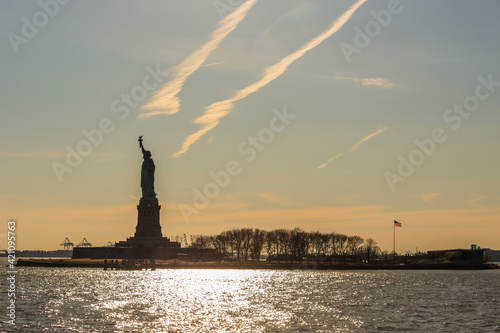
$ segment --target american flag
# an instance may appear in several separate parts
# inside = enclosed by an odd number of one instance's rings
[[[398,222],[395,220],[394,221],[394,226],[397,227],[402,227],[402,223]]]

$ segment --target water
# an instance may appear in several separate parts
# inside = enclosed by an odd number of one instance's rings
[[[3,310],[1,331],[15,332],[272,332],[500,332],[500,271],[341,271],[207,270],[107,271],[95,269],[47,268],[19,267],[17,275],[17,293],[16,326],[6,324],[6,310]],[[1,278],[1,309],[6,309],[7,290],[6,279]]]

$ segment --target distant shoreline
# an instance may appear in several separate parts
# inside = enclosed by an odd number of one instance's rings
[[[170,262],[157,261],[154,266],[155,269],[253,269],[260,270],[264,269],[273,270],[473,270],[500,269],[500,266],[492,264],[484,264],[480,265],[476,264],[460,263],[453,262],[449,263],[421,264],[413,264],[409,265],[397,264],[342,264],[338,263],[332,264],[317,263],[305,262],[301,263],[279,262],[219,262],[184,262],[180,261]],[[90,259],[31,259],[19,258],[17,262],[16,266],[21,267],[39,267],[84,268],[105,268],[104,260]],[[142,269],[150,269],[152,266],[143,266]],[[142,268],[131,268],[135,270]]]
[[[49,251],[43,250],[17,250],[15,252],[16,258],[71,258],[73,250],[53,250]],[[7,251],[1,249],[0,253],[0,257],[8,257]]]

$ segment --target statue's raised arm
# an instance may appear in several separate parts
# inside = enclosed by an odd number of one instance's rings
[[[144,136],[139,136],[139,145],[142,150],[143,156],[144,156],[147,151],[144,148],[142,143],[143,139],[141,138]]]

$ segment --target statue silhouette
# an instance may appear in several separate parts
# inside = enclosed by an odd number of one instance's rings
[[[142,199],[149,200],[156,200],[156,194],[154,190],[154,179],[155,165],[151,157],[151,152],[144,149],[142,142],[142,135],[139,138],[139,144],[143,154],[143,161],[141,171],[141,181],[142,195]]]

